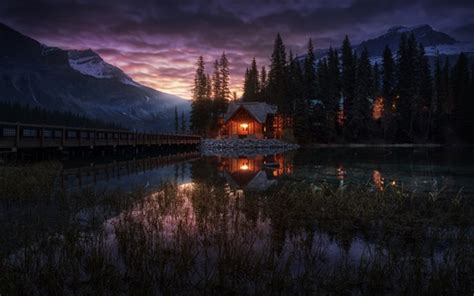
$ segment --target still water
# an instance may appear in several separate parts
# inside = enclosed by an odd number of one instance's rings
[[[233,188],[254,191],[262,191],[277,183],[281,177],[297,181],[311,182],[315,184],[326,183],[340,186],[369,185],[378,191],[390,186],[413,192],[446,192],[470,194],[474,193],[474,155],[469,148],[451,150],[439,148],[333,148],[303,149],[282,153],[262,155],[236,156],[200,156],[196,151],[175,156],[136,159],[132,160],[115,160],[103,163],[65,162],[61,185],[74,188],[93,186],[97,188],[121,188],[128,189],[144,186],[158,185],[166,181],[171,181],[179,183],[192,183],[195,178],[216,178]]]
[[[244,156],[200,156],[196,151],[179,155],[89,163],[66,162],[56,185],[72,193],[60,203],[34,205],[28,215],[16,216],[15,206],[4,207],[2,240],[8,248],[1,248],[3,273],[0,277],[0,289],[8,282],[11,291],[36,292],[40,294],[88,294],[100,291],[107,294],[257,294],[404,294],[411,295],[434,294],[472,294],[474,265],[474,230],[473,226],[474,162],[469,150],[394,148],[327,148],[300,150],[274,154]]]

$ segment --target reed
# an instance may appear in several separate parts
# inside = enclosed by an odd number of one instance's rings
[[[347,294],[467,295],[473,292],[474,247],[472,199],[459,195],[419,193],[405,192],[401,188],[390,187],[378,192],[367,186],[337,187],[333,185],[287,180],[267,191],[238,194],[225,185],[196,182],[191,185],[165,184],[151,192],[142,188],[131,191],[97,192],[93,190],[65,193],[61,201],[61,208],[68,221],[62,229],[42,231],[33,229],[15,249],[0,254],[0,294],[184,294],[188,295],[219,294],[316,294],[320,295]]]
[[[40,198],[50,198],[54,190],[55,180],[60,172],[61,166],[59,162],[43,162],[29,165],[11,166],[0,166],[0,199],[7,200],[28,200]]]

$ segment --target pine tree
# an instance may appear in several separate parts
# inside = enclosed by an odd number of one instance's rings
[[[452,118],[453,118],[452,86],[451,69],[448,57],[447,56],[441,70],[440,79],[438,90],[439,94],[438,95],[439,100],[437,104],[438,108],[437,116],[438,120],[437,129],[438,137],[441,141],[446,142],[451,136],[454,127]]]
[[[380,76],[381,78],[381,72],[379,68],[379,64],[377,62],[373,65],[372,72],[372,81],[373,83],[372,87],[373,95],[372,111],[373,129],[371,132],[371,137],[383,138],[383,131],[382,120],[384,107],[384,100],[382,96],[381,81]]]
[[[219,62],[220,72],[220,94],[219,98],[227,100],[231,99],[231,94],[229,86],[230,84],[230,76],[229,63],[227,58],[225,52],[223,52]]]
[[[304,89],[303,95],[305,99],[309,102],[315,98],[316,92],[316,85],[315,58],[313,45],[311,39],[309,39],[307,53],[304,63]]]
[[[417,88],[418,82],[417,72],[419,68],[417,64],[417,48],[416,41],[412,33],[408,39],[406,34],[402,34],[398,54],[398,67],[397,71],[398,81],[397,89],[399,94],[395,114],[397,123],[398,141],[405,142],[413,141],[414,137],[413,131],[416,113],[418,108],[418,92]]]
[[[184,111],[182,111],[181,116],[181,127],[180,129],[182,134],[186,134],[187,127],[186,126],[186,120]]]
[[[226,56],[224,51],[219,60],[214,62],[214,70],[212,82],[212,101],[208,104],[208,108],[207,110],[210,121],[209,126],[213,135],[217,134],[219,128],[219,120],[227,110],[228,103],[231,98],[231,94],[229,86],[230,80],[229,63]]]
[[[433,112],[437,115],[438,115],[442,108],[441,103],[443,100],[441,96],[442,96],[442,88],[441,84],[442,78],[442,70],[441,59],[438,51],[436,54],[434,65],[434,77],[433,81],[434,85],[434,98],[435,104],[433,108]]]
[[[364,140],[368,138],[368,127],[371,121],[371,103],[374,101],[373,92],[372,67],[369,60],[367,48],[364,48],[357,63],[356,82],[355,96],[351,108],[352,113],[350,121],[347,121],[347,127],[351,135],[351,140],[358,141]]]
[[[215,60],[214,65],[214,70],[212,80],[212,96],[213,100],[219,99],[221,94],[221,76],[219,62],[218,60]]]
[[[317,65],[316,78],[317,82],[316,97],[315,103],[312,105],[311,116],[311,123],[310,128],[312,140],[318,142],[328,142],[332,141],[331,137],[333,137],[334,125],[331,118],[329,120],[330,103],[329,96],[329,75],[327,59],[323,58],[318,61]]]
[[[211,100],[212,100],[212,81],[209,74],[207,74],[206,77],[206,99]]]
[[[197,67],[195,76],[194,81],[194,86],[192,90],[193,96],[191,115],[191,128],[195,134],[205,135],[208,129],[210,122],[208,113],[210,104],[208,89],[208,77],[205,73],[205,68],[204,61],[202,56],[200,56],[197,63]]]
[[[380,65],[376,62],[373,67],[372,71],[373,83],[374,94],[377,98],[377,96],[381,96],[381,90],[382,92],[381,86],[381,82],[380,77],[381,79],[381,74],[379,66]]]
[[[316,58],[315,60],[314,49],[311,38],[308,42],[307,54],[304,61],[304,66],[302,76],[302,91],[297,97],[295,109],[295,135],[299,142],[306,142],[310,141],[312,137],[311,134],[312,124],[322,118],[316,117],[315,110],[311,107],[317,96],[317,90],[316,88],[317,82],[315,66]],[[295,63],[299,67],[299,63]]]
[[[5,102],[0,102],[0,117],[3,121],[10,122],[18,122],[32,124],[43,124],[64,126],[90,128],[118,129],[125,130],[125,128],[113,122],[105,122],[101,120],[88,118],[86,116],[80,115],[70,112],[50,111],[37,106],[33,108],[29,106],[17,103]]]
[[[328,54],[327,69],[327,97],[324,103],[327,114],[327,122],[326,127],[332,141],[335,140],[341,126],[341,122],[340,117],[342,113],[341,98],[341,89],[340,72],[338,52],[331,47]]]
[[[470,76],[469,71],[469,61],[467,57],[464,53],[461,53],[458,58],[456,63],[453,68],[452,87],[455,120],[457,132],[461,139],[468,141],[472,141],[473,137],[472,132],[474,128],[473,110],[474,106],[472,97],[469,93]]]
[[[311,141],[310,124],[310,107],[311,100],[306,96],[311,95],[308,91],[314,91],[312,98],[316,95],[315,90],[309,89],[307,84],[308,82],[307,78],[303,75],[299,62],[294,59],[292,59],[290,63],[290,89],[289,93],[292,95],[294,103],[293,120],[294,121],[293,128],[295,137],[298,143],[307,143]]]
[[[417,122],[416,133],[419,139],[426,141],[431,137],[434,117],[433,112],[435,105],[433,98],[433,84],[429,62],[425,54],[424,48],[422,44],[419,44],[418,55],[418,82]]]
[[[247,67],[244,76],[244,81],[242,99],[244,101],[250,101],[249,97],[250,95],[250,75],[249,70]]]
[[[259,81],[259,75],[255,58],[253,58],[250,69],[247,69],[246,75],[244,83],[244,93],[242,99],[245,101],[257,101],[259,96],[259,88],[260,90]]]
[[[395,88],[396,83],[395,78],[395,63],[393,59],[393,55],[389,47],[386,45],[383,53],[382,86],[382,95],[384,102],[384,111],[382,120],[384,135],[385,140],[393,140],[396,132],[396,127],[395,122],[393,117],[393,113],[395,110],[396,103]]]
[[[207,95],[207,89],[206,87],[207,83],[207,79],[204,68],[204,61],[202,56],[201,55],[198,59],[196,72],[194,80],[194,86],[192,91],[193,95],[193,99],[198,101],[201,100],[205,99]]]
[[[474,65],[471,65],[471,84],[470,93],[473,94],[474,92]]]
[[[174,114],[175,128],[175,133],[177,134],[179,131],[179,126],[178,111],[177,106],[175,106]]]
[[[275,40],[273,52],[271,58],[271,62],[270,69],[268,77],[268,90],[269,102],[278,106],[279,112],[285,115],[289,114],[290,108],[286,102],[287,90],[286,60],[285,46],[279,33]]]
[[[251,80],[252,96],[252,100],[257,100],[258,98],[258,93],[260,88],[259,81],[259,74],[256,62],[255,57],[254,57],[252,62],[250,70]]]
[[[346,121],[351,121],[351,119],[353,112],[351,109],[355,94],[356,65],[356,57],[352,49],[348,36],[346,35],[341,48],[342,59],[341,68],[342,92],[343,100],[343,104],[344,116],[346,117]],[[351,135],[346,135],[344,136],[348,137]]]
[[[443,96],[442,83],[442,68],[441,59],[437,51],[434,64],[434,77],[433,82],[434,86],[433,91],[434,91],[433,96],[434,103],[432,107],[432,110],[434,118],[433,120],[434,138],[435,141],[443,141],[442,130],[441,126],[442,124],[442,118],[444,101],[445,97]]]
[[[309,101],[305,95],[305,79],[299,62],[294,59],[291,50],[290,52],[288,75],[288,96],[287,100],[293,102],[292,111],[294,136],[299,143],[306,143],[310,141],[311,137],[309,127],[310,127],[309,110]]]
[[[268,85],[267,78],[267,74],[265,66],[262,66],[260,73],[260,80],[259,87],[260,85],[259,94],[259,101],[263,101],[263,102],[267,100],[267,89]]]

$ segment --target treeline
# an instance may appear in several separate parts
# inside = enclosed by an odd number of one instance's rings
[[[31,124],[37,124],[52,125],[65,126],[89,128],[118,129],[125,129],[121,126],[116,124],[104,122],[104,121],[96,119],[91,119],[84,116],[75,114],[70,112],[66,112],[52,111],[37,107],[32,107],[9,102],[0,102],[0,121],[11,122],[17,122]]]
[[[174,132],[177,134],[186,134],[187,132],[186,118],[185,115],[184,111],[181,112],[181,117],[178,116],[178,109],[176,105],[174,112]]]
[[[193,133],[205,136],[215,136],[219,124],[218,120],[227,110],[228,103],[231,98],[231,93],[229,87],[230,83],[229,62],[224,52],[219,60],[215,60],[214,65],[214,69],[212,77],[205,72],[205,63],[202,56],[198,59],[196,72],[194,80],[192,108],[190,120],[190,126]]]
[[[260,71],[254,58],[246,72],[242,100],[247,101],[263,101],[277,105],[279,110],[286,118],[287,127],[292,129],[295,137],[300,143],[311,142],[428,142],[474,141],[474,80],[473,73],[469,71],[469,62],[466,54],[460,54],[455,65],[451,66],[447,58],[443,61],[439,55],[436,57],[435,68],[431,69],[423,46],[416,41],[414,35],[402,35],[397,53],[392,53],[388,46],[384,49],[382,65],[371,63],[367,49],[359,53],[354,51],[347,36],[342,43],[340,49],[330,48],[326,56],[316,62],[311,38],[308,44],[307,54],[302,58],[294,58],[290,50],[288,57],[282,37],[278,34],[275,41],[269,72],[263,66]]]

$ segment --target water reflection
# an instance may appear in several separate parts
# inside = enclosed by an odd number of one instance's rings
[[[381,172],[378,170],[374,170],[372,173],[372,179],[374,184],[377,189],[377,190],[382,191],[384,190],[384,179],[382,176]]]
[[[71,190],[79,190],[85,188],[92,187],[96,189],[111,189],[116,188],[127,189],[131,189],[142,186],[159,186],[162,182],[171,181],[179,183],[190,182],[190,167],[192,162],[200,158],[199,152],[195,151],[186,152],[169,155],[164,155],[149,157],[141,157],[130,159],[123,159],[104,161],[96,161],[73,163],[67,161],[63,164],[64,168],[61,172],[58,181],[60,188]]]
[[[391,149],[317,149],[286,152],[278,152],[274,154],[251,154],[247,156],[201,156],[196,152],[183,153],[172,156],[162,156],[98,163],[87,163],[81,166],[73,166],[66,164],[66,168],[61,175],[60,181],[61,187],[80,188],[91,186],[98,188],[133,188],[139,186],[156,186],[165,181],[190,182],[195,179],[211,182],[225,182],[234,189],[259,191],[266,190],[277,183],[281,177],[286,177],[313,182],[317,185],[324,183],[336,184],[340,187],[371,184],[376,191],[383,191],[386,187],[399,188],[410,191],[427,191],[438,192],[442,191],[474,193],[474,161],[470,152],[460,151],[455,154],[459,159],[453,158],[453,154],[444,154],[437,150]]]
[[[115,178],[130,182],[132,176],[154,183],[158,188],[138,194],[115,193],[101,198],[95,195],[71,200],[61,213],[63,229],[33,229],[33,234],[26,240],[18,240],[16,251],[0,251],[0,267],[8,272],[0,273],[0,284],[8,281],[4,274],[28,274],[28,284],[18,283],[26,292],[38,290],[40,294],[63,294],[67,292],[90,295],[98,287],[115,294],[190,294],[251,294],[340,294],[404,294],[407,290],[419,295],[438,291],[442,294],[466,294],[471,291],[470,270],[473,265],[472,258],[465,255],[473,252],[472,203],[469,199],[446,198],[442,199],[425,198],[432,195],[404,195],[395,190],[387,190],[402,182],[413,187],[427,180],[440,180],[439,170],[421,170],[411,162],[400,165],[389,160],[381,163],[373,153],[367,158],[358,154],[357,160],[341,157],[331,158],[317,151],[298,153],[228,157],[199,157],[189,162],[160,165],[136,173],[125,174],[123,168],[109,174],[109,183]],[[369,190],[351,191],[354,185],[369,184]],[[42,283],[44,278],[55,278],[54,284]],[[145,173],[149,172],[167,178],[152,178]],[[81,168],[82,184],[87,173]]]
[[[280,154],[266,156],[260,155],[249,157],[242,156],[240,157],[218,157],[218,168],[222,176],[226,179],[229,186],[234,189],[243,189],[253,191],[263,191],[276,184],[277,184],[277,178],[287,175],[292,175],[293,167],[288,155]]]
[[[388,187],[419,192],[451,192],[455,194],[459,192],[474,195],[474,155],[467,149],[453,152],[448,150],[438,149],[392,148],[391,149],[379,148],[326,148],[328,149],[301,150],[296,153],[293,161],[294,167],[293,176],[297,179],[311,180],[318,184],[325,183],[336,184],[342,187],[352,185],[362,185],[371,184],[375,190],[382,191]]]

